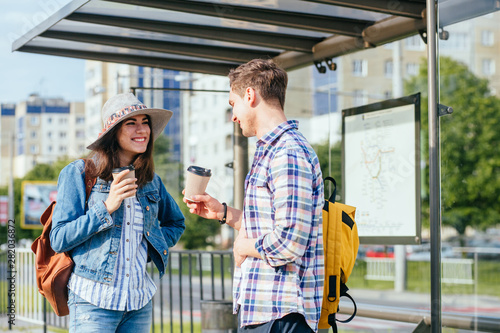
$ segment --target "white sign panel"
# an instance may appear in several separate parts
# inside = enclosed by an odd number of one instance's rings
[[[368,238],[378,239],[377,243],[400,244],[419,242],[420,224],[420,206],[419,147],[418,133],[416,123],[415,103],[389,107],[383,103],[375,105],[348,110],[350,114],[345,114],[343,119],[344,139],[344,183],[345,203],[357,207],[356,218],[360,238],[366,243]]]

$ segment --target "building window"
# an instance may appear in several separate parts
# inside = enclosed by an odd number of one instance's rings
[[[50,131],[46,133],[48,134],[47,135],[49,139],[52,138],[52,132]]]
[[[30,135],[32,139],[35,139],[37,136],[37,132],[35,131],[31,131]]]
[[[360,76],[364,77],[367,76],[367,61],[365,60],[353,60],[353,76]]]
[[[65,146],[59,146],[59,152],[61,153],[65,153],[67,151],[67,147]]]
[[[354,90],[353,95],[353,106],[358,106],[366,104],[365,93],[363,90]]]
[[[39,118],[35,116],[31,116],[33,117],[30,117],[30,124],[34,126],[37,126],[39,123]]]
[[[481,34],[481,44],[484,46],[493,46],[494,44],[494,35],[493,31],[487,30],[483,30]]]
[[[466,33],[454,32],[449,34],[449,39],[445,41],[440,41],[440,48],[449,49],[459,49],[463,50],[467,48],[468,40],[468,36]]]
[[[418,75],[419,69],[419,64],[415,63],[407,63],[406,66],[406,74],[409,76],[414,76]]]
[[[76,124],[84,124],[85,122],[85,117],[76,117]]]
[[[33,154],[37,154],[38,152],[38,146],[36,145],[30,145],[30,153]]]
[[[415,50],[419,51],[424,50],[425,46],[419,34],[415,35],[405,39],[405,45],[407,50]]]
[[[77,130],[76,133],[76,138],[84,138],[85,136],[85,131],[81,130]]]
[[[47,121],[50,125],[52,122],[52,117],[48,117],[47,120]]]
[[[52,147],[50,144],[48,147],[48,151],[51,152],[52,152]]]
[[[231,150],[232,148],[232,136],[230,135],[226,135],[225,140],[225,149],[227,150]]]
[[[483,59],[482,62],[482,73],[487,76],[490,76],[495,74],[495,64],[494,60],[490,59]]]
[[[60,138],[66,138],[67,133],[65,132],[60,132],[59,135]]]
[[[384,93],[384,97],[385,99],[389,99],[392,98],[392,91],[385,91]]]
[[[227,108],[225,114],[226,123],[227,122],[231,122],[232,120],[232,108]]]
[[[385,77],[390,78],[392,77],[393,73],[393,61],[391,60],[386,60],[384,64],[384,73]]]

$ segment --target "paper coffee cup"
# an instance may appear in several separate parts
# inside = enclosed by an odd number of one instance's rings
[[[117,174],[118,174],[124,170],[130,170],[130,172],[125,175],[122,179],[122,180],[130,178],[135,178],[135,169],[133,165],[129,165],[127,166],[113,169],[112,172],[113,179],[115,178]]]
[[[191,196],[197,195],[204,194],[209,181],[211,176],[211,171],[212,170],[196,166],[189,166],[187,170],[187,176],[186,181],[185,192],[184,196],[187,200],[192,201]]]

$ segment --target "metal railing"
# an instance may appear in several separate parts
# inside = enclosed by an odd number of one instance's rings
[[[160,280],[157,272],[153,265],[148,265],[148,269],[158,288],[153,300],[153,323],[152,332],[201,332],[201,302],[209,300],[230,301],[232,296],[233,256],[231,251],[175,251],[170,251],[170,259],[165,276]],[[65,329],[68,325],[68,317],[57,317],[37,291],[34,267],[34,256],[30,249],[16,249],[16,319],[43,326],[46,330],[47,326]],[[378,299],[367,302],[359,302],[357,317],[381,319],[406,323],[416,324],[420,327],[430,325],[430,311],[398,306],[382,306]],[[500,318],[463,313],[459,314],[443,312],[442,324],[447,327],[474,331],[497,332],[500,325]],[[0,314],[6,314],[8,289],[7,284],[7,253],[0,252]],[[341,306],[340,313],[350,314],[352,310],[347,306]],[[362,259],[357,260],[363,264]]]

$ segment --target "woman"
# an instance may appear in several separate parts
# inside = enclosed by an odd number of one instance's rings
[[[97,140],[87,147],[93,151],[87,162],[77,160],[65,167],[59,175],[57,202],[54,212],[50,237],[52,249],[57,252],[69,252],[75,264],[68,286],[69,290],[70,332],[149,332],[151,327],[152,309],[151,300],[157,288],[146,270],[146,263],[152,259],[162,276],[167,265],[168,249],[176,244],[185,228],[184,218],[178,206],[166,190],[159,176],[155,174],[152,153],[154,140],[160,135],[172,115],[171,111],[146,107],[132,93],[116,95],[106,102],[102,110],[102,118],[105,125]],[[87,203],[84,183],[85,173],[96,179]],[[135,166],[135,177],[126,177],[130,170],[123,170],[113,177],[112,169],[129,166]]]

